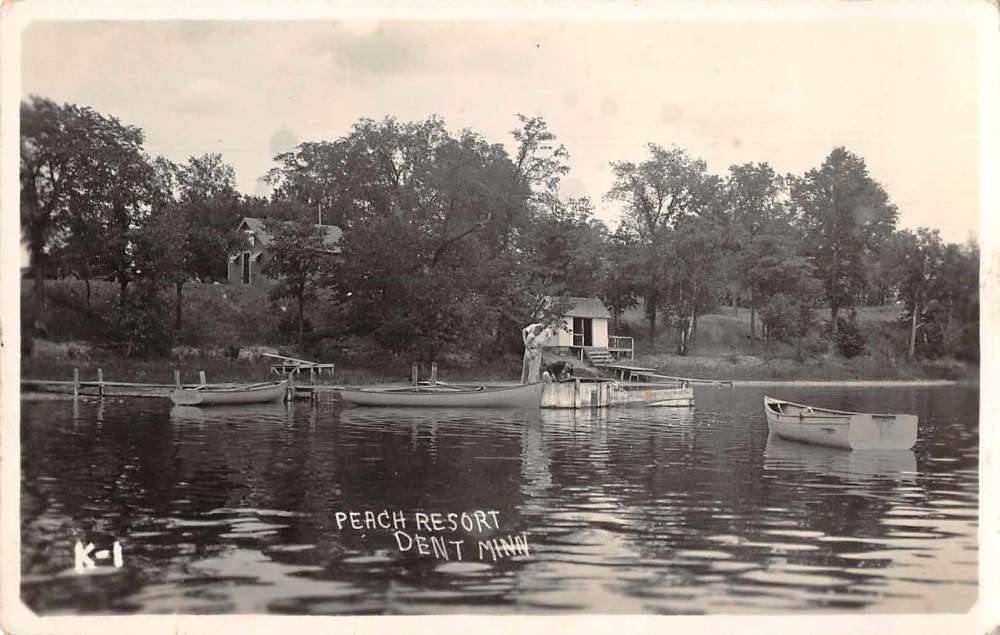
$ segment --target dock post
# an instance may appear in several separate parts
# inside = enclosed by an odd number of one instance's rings
[[[79,389],[79,369],[74,366],[73,373],[73,394],[75,400],[78,397]]]
[[[181,386],[180,371],[174,368],[174,382],[176,390],[180,390]]]
[[[205,385],[207,384],[205,371],[201,370],[199,372],[199,381],[201,385]]]
[[[98,385],[98,389],[99,395],[103,397],[104,395],[103,375],[103,371],[100,367],[97,370]]]
[[[287,384],[286,401],[293,402],[295,397],[294,377],[295,373],[289,373],[287,379],[288,383]]]
[[[418,384],[418,378],[419,374],[418,365],[415,361],[412,365],[412,383],[415,388]]]
[[[429,383],[432,387],[436,385],[437,377],[437,363],[432,361],[431,365],[430,378]]]

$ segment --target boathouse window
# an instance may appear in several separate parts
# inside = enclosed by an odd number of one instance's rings
[[[250,283],[250,256],[249,252],[244,252],[242,255],[242,281],[245,285]]]

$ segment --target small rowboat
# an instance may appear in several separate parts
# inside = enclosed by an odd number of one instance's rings
[[[495,408],[540,408],[542,392],[546,384],[539,382],[531,384],[506,387],[491,388],[480,386],[421,386],[397,389],[341,389],[339,393],[343,402],[359,406],[420,407]]]
[[[234,405],[267,403],[283,400],[287,394],[288,384],[287,380],[281,381],[242,385],[230,387],[216,387],[200,386],[196,388],[175,390],[170,393],[170,398],[175,405],[181,406]]]
[[[816,407],[775,399],[764,396],[764,408],[770,433],[789,440],[854,450],[910,450],[916,442],[918,418],[914,415],[900,414],[870,414],[840,411]]]

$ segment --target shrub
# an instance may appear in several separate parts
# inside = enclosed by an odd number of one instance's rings
[[[789,295],[779,293],[770,298],[768,302],[761,309],[761,319],[769,337],[782,341],[787,341],[796,336],[798,329],[797,321],[799,306]]]
[[[169,354],[173,345],[173,333],[169,319],[171,313],[169,303],[165,302],[157,288],[151,284],[141,283],[133,289],[124,305],[116,305],[111,314],[110,321],[110,332],[113,346],[119,349],[124,355],[132,357],[162,356]]]
[[[828,353],[829,348],[829,340],[816,334],[810,334],[803,338],[801,344],[800,359],[804,360]]]
[[[846,320],[840,316],[837,322],[837,331],[833,338],[838,350],[843,357],[848,358],[853,358],[865,350],[866,340],[855,320]]]

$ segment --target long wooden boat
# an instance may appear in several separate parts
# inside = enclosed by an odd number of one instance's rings
[[[359,406],[484,408],[540,408],[542,393],[545,383],[540,382],[531,384],[506,387],[460,386],[422,386],[399,389],[340,389],[339,393],[343,402]]]
[[[169,396],[174,404],[180,406],[234,405],[268,403],[282,400],[286,397],[288,386],[287,379],[282,381],[242,385],[230,387],[199,387],[192,389],[183,389],[171,391]]]
[[[834,410],[794,403],[764,396],[764,408],[770,433],[789,440],[854,450],[909,450],[916,443],[918,418],[914,415],[902,414],[869,414]]]

